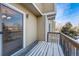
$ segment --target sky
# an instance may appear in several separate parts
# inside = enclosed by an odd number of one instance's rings
[[[60,23],[65,24],[67,22],[71,22],[73,24],[71,25],[75,25],[74,26],[79,24],[79,3],[57,3],[56,6],[56,11],[57,15],[56,13],[56,18],[55,18],[57,23]]]

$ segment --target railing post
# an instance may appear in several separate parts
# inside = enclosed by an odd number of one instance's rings
[[[77,52],[75,47],[75,55],[76,57],[76,52]]]
[[[48,43],[49,34],[48,32],[47,35],[47,41]]]

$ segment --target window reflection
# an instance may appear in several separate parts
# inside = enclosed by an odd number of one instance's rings
[[[23,14],[22,14],[19,12],[6,6],[2,4],[0,4],[0,10],[1,8],[0,12],[1,10],[0,15],[1,20],[0,21],[2,21],[2,29],[3,35],[2,33],[3,36],[3,40],[2,38],[3,42],[3,55],[10,55],[17,51],[23,47]]]

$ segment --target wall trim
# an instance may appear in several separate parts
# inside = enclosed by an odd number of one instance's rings
[[[56,14],[56,12],[49,12],[47,13],[42,14],[45,15]]]
[[[23,49],[25,47],[24,42],[25,44],[25,25],[26,17],[26,13],[22,11],[14,6],[10,4],[5,3],[5,5],[3,2],[3,5],[7,6],[23,14]]]
[[[40,10],[35,4],[36,3],[32,3],[36,9],[40,12],[41,15],[43,15],[43,14]]]

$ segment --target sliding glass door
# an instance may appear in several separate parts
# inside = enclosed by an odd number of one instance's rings
[[[0,24],[1,22],[2,32],[2,55],[10,55],[14,53],[22,48],[23,48],[23,14],[9,7],[2,4],[0,4],[0,22],[1,20]]]

